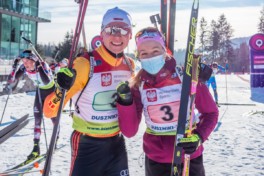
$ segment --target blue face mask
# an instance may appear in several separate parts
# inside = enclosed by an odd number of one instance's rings
[[[141,61],[141,65],[144,70],[150,74],[154,75],[158,73],[164,65],[165,63],[164,54],[163,54],[153,57],[140,60]]]

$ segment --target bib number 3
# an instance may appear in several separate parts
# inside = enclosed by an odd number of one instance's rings
[[[169,106],[163,106],[159,109],[165,113],[165,116],[161,118],[165,121],[169,121],[173,120],[174,116],[172,112],[171,111],[171,107]]]
[[[173,103],[169,103],[161,105],[154,105],[148,106],[148,113],[151,120],[152,121],[155,123],[168,123],[177,121],[178,117],[179,106],[179,102],[171,102]]]

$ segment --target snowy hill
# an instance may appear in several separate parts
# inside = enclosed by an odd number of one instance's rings
[[[240,46],[240,44],[245,43],[249,44],[249,41],[250,37],[242,37],[238,38],[233,38],[231,41],[233,45],[234,48],[239,48]]]
[[[241,104],[239,105],[226,106],[222,105],[219,109],[219,124],[217,130],[211,134],[209,140],[205,142],[204,161],[207,176],[235,176],[239,175],[246,176],[255,176],[264,175],[264,162],[263,157],[264,143],[263,138],[264,134],[263,130],[264,124],[263,118],[264,104],[264,88],[258,88],[251,89],[249,85],[249,75],[217,75],[219,102],[226,103]],[[19,93],[10,96],[4,116],[3,123],[0,127],[0,130],[16,119],[29,112],[31,120],[27,126],[11,138],[0,145],[0,173],[5,170],[12,167],[17,164],[26,159],[26,156],[31,152],[33,145],[33,107],[34,96],[23,93]],[[53,154],[52,170],[51,176],[64,176],[69,174],[71,149],[70,146],[70,137],[72,130],[71,125],[72,121],[68,114],[62,113],[59,144],[66,144],[66,147]],[[128,152],[130,176],[144,176],[144,155],[142,155],[142,138],[145,128],[144,120],[142,121],[140,130],[136,136],[126,140],[126,144]],[[45,119],[45,123],[48,143],[52,132],[52,124],[49,119]],[[46,149],[44,133],[42,129],[41,142],[41,153],[45,153]],[[0,111],[2,114],[7,96],[4,95],[0,97]],[[28,175],[42,175],[36,172]],[[43,169],[43,162],[39,167]]]

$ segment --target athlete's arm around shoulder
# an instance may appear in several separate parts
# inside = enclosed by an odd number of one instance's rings
[[[201,115],[199,116],[200,120],[198,124],[197,123],[197,128],[194,130],[197,131],[199,133],[202,138],[203,141],[207,140],[209,136],[214,129],[217,123],[218,119],[219,112],[215,102],[207,87],[204,83],[200,82],[199,82],[197,86],[197,90],[195,102],[195,106]]]
[[[118,115],[119,122],[119,126],[121,131],[125,136],[129,138],[135,136],[138,130],[139,125],[142,117],[142,112],[143,106],[141,102],[141,98],[139,90],[137,89],[132,88],[131,91],[133,98],[133,102],[131,105],[125,106],[117,103]]]
[[[89,60],[83,57],[78,57],[74,60],[72,69],[75,69],[76,73],[76,77],[74,82],[72,86],[66,93],[65,97],[64,106],[68,101],[71,98],[77,93],[81,91],[85,86],[88,80],[90,71],[90,65]],[[58,95],[61,92],[56,91],[56,93],[54,92],[50,94],[50,95],[46,97],[44,104],[43,112],[46,117],[48,118],[52,118],[57,116],[57,114],[59,107],[59,103],[61,99]]]

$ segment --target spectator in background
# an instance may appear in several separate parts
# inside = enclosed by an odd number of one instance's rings
[[[217,62],[213,62],[210,66],[211,67],[213,71],[211,75],[211,76],[207,82],[206,80],[206,84],[209,89],[211,84],[214,94],[215,104],[216,102],[217,106],[219,106],[218,102],[218,98],[217,85],[215,75],[220,71],[226,72],[225,71],[227,70],[224,67],[220,66]]]

